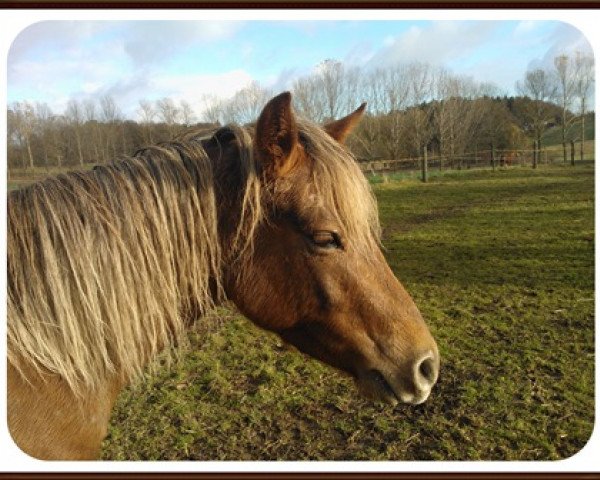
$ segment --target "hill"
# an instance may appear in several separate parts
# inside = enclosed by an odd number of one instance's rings
[[[543,136],[542,139],[545,146],[560,145],[562,141],[561,126],[557,125],[548,130]],[[585,140],[595,140],[595,112],[591,112],[585,115]],[[569,130],[568,135],[568,139],[573,138],[576,142],[579,138],[580,126],[580,122],[576,121]]]

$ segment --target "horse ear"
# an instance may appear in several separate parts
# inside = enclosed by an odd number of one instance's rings
[[[255,146],[257,157],[266,175],[275,178],[285,175],[293,168],[297,160],[298,129],[291,105],[291,92],[285,92],[273,98],[267,103],[259,117],[256,125]]]
[[[344,143],[344,142],[348,136],[356,126],[360,120],[366,108],[366,102],[360,105],[357,110],[345,117],[327,124],[323,127],[329,135],[340,143]]]

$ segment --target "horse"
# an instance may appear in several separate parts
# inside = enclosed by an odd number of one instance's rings
[[[253,126],[227,125],[203,136],[193,132],[167,142],[143,148],[132,155],[84,172],[72,172],[51,177],[9,194],[7,241],[8,267],[8,426],[14,443],[34,458],[68,460],[97,459],[107,430],[111,410],[119,392],[139,375],[152,359],[181,340],[187,329],[217,306],[229,301],[257,326],[275,333],[300,351],[351,376],[362,393],[379,402],[417,404],[426,401],[438,377],[440,359],[437,345],[416,305],[389,267],[382,252],[376,201],[368,183],[344,141],[359,121],[366,104],[347,116],[321,127],[295,115],[290,92],[285,92],[269,100]]]

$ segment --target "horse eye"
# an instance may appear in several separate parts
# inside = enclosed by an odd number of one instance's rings
[[[327,231],[316,231],[312,233],[312,242],[318,247],[327,249],[332,248],[341,248],[341,243],[340,238],[337,232]]]

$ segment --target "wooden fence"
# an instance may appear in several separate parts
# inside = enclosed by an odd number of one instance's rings
[[[564,160],[562,144],[550,147],[543,147],[539,153],[539,157],[535,158],[536,151],[532,149],[492,149],[476,151],[454,155],[434,155],[430,152],[424,151],[420,157],[411,157],[389,160],[380,159],[364,160],[359,162],[364,173],[379,174],[402,172],[421,172],[422,177],[426,180],[428,172],[477,168],[505,168],[515,166],[529,166],[549,164],[563,164]],[[581,162],[579,146],[573,147],[567,144],[567,163]],[[594,141],[586,146],[584,160],[594,159]]]

